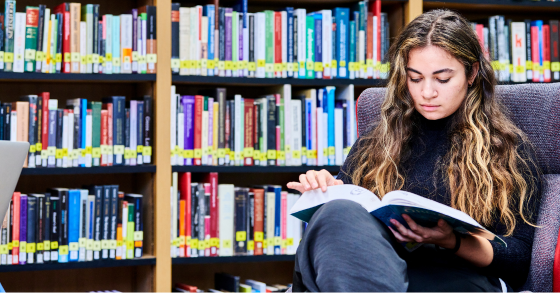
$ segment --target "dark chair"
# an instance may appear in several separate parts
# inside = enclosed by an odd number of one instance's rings
[[[513,122],[526,133],[536,149],[538,163],[544,173],[541,203],[537,224],[542,227],[536,229],[532,253],[532,258],[529,276],[522,289],[536,292],[553,291],[553,277],[555,270],[557,274],[554,283],[560,283],[560,260],[556,260],[558,268],[554,268],[555,260],[555,251],[557,244],[560,220],[560,82],[550,84],[535,84],[501,85],[496,87],[496,93],[506,107]],[[381,106],[386,88],[369,88],[361,94],[356,104],[358,134],[363,134],[373,123],[379,119]]]

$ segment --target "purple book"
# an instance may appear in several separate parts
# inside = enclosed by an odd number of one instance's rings
[[[239,49],[238,54],[238,60],[241,61],[245,61],[247,60],[243,60],[243,34],[243,24],[242,26],[243,20],[243,13],[239,13],[238,15],[239,19],[238,24],[238,33],[239,39],[238,44]],[[243,69],[239,69],[238,71],[238,75],[239,77],[243,77]]]
[[[137,36],[138,26],[138,11],[137,9],[133,9],[131,10],[132,18],[132,53],[133,58],[132,63],[132,73],[138,73],[138,59],[137,54],[138,49],[137,42],[138,34]]]
[[[225,61],[232,61],[232,8],[225,8]],[[226,76],[232,76],[232,72],[231,69],[226,69]]]
[[[209,97],[208,100],[208,115],[209,119],[208,126],[208,148],[210,149],[214,149],[213,146],[213,115],[214,109],[213,105],[214,101],[214,98]],[[208,152],[208,165],[213,165],[213,163],[212,158],[213,160],[212,152]]]
[[[184,149],[193,153],[194,149],[194,110],[195,96],[182,96],[181,102],[183,107],[184,115]],[[193,156],[189,156],[191,157],[186,156],[184,165],[193,165]]]
[[[21,194],[20,201],[20,239],[19,237],[20,243],[19,260],[19,264],[22,265],[27,263],[26,258],[26,247],[23,247],[21,244],[26,242],[27,238],[27,195],[23,194]]]

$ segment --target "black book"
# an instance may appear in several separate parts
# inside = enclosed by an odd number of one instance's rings
[[[532,58],[532,53],[531,43],[532,45],[531,38],[531,20],[529,19],[525,19],[527,20],[524,20],[526,28],[526,57],[527,63],[531,62]],[[526,64],[526,68],[527,78],[528,81],[532,81],[533,71],[532,72],[533,67],[529,65],[531,64]]]
[[[58,262],[67,262],[69,257],[68,252],[68,210],[69,206],[68,197],[68,190],[64,188],[54,188],[49,190],[51,194],[59,198],[57,209],[58,241]]]
[[[98,53],[100,57],[100,59],[105,56],[105,41],[103,38],[103,22],[99,20],[98,27],[98,44],[97,42],[98,49]],[[103,73],[103,63],[100,62],[98,67],[98,73]],[[133,39],[133,44],[136,45],[137,41],[136,43]],[[135,32],[137,31],[137,27],[134,31]]]
[[[299,66],[298,59],[298,26],[297,13],[293,13],[293,59],[293,63],[298,64]],[[298,71],[294,71],[294,77],[298,76],[299,72]]]
[[[19,100],[20,101],[28,102],[29,106],[29,110],[28,135],[28,141],[30,145],[30,150],[28,154],[28,167],[35,167],[35,160],[37,137],[37,116],[38,112],[37,103],[37,95],[26,95],[20,97]]]
[[[255,209],[254,200],[254,193],[249,190],[249,188],[244,188],[244,192],[247,196],[248,203],[247,214],[247,229],[246,227],[247,235],[247,254],[249,255],[253,255],[254,253],[254,220],[255,222],[254,213]]]
[[[111,96],[113,97],[103,98],[103,103],[113,103],[113,146],[113,165],[123,165],[124,163],[123,159],[125,143],[125,96]]]
[[[117,229],[119,228],[123,228],[123,210],[124,192],[119,192],[118,195],[117,216]],[[117,257],[121,257],[126,254],[126,249],[123,250],[123,243],[125,243],[126,239],[124,239],[120,242],[121,243],[117,242],[117,246],[116,253]],[[128,211],[124,216],[127,220],[128,215]]]
[[[42,32],[44,31],[45,13],[46,5],[38,5],[39,9],[38,26],[38,32]],[[43,37],[47,37],[48,36],[43,36],[43,33],[38,33],[37,36],[37,49],[38,53],[43,51],[43,46],[42,48],[43,42]],[[42,66],[38,65],[43,63],[40,61],[36,61],[35,71],[39,73],[43,72],[42,71]]]
[[[240,277],[224,273],[215,273],[215,279],[214,288],[217,290],[223,290],[229,292],[239,292]]]
[[[93,251],[93,259],[96,260],[100,259],[101,243],[102,238],[103,216],[103,204],[104,192],[103,186],[95,185],[87,187],[89,194],[95,196],[94,211],[92,216],[94,220],[93,230],[92,232],[94,244]]]
[[[234,154],[235,140],[235,116],[236,118],[235,111],[235,101],[231,99],[230,104],[230,150],[230,154],[232,154],[230,157],[230,161],[229,162],[231,166],[235,166],[235,160],[233,155]]]
[[[32,194],[31,196],[36,197],[37,201],[37,220],[35,224],[36,230],[35,237],[36,243],[36,263],[43,263],[44,261],[43,255],[44,245],[44,223],[45,215],[44,217],[45,194]]]
[[[219,7],[218,9],[219,25],[218,30],[219,28],[219,52],[216,53],[218,53],[219,61],[225,61],[225,52],[226,48],[225,43],[225,34],[226,36],[225,27],[225,10],[223,7]],[[220,70],[220,74],[221,73],[225,70]]]
[[[249,72],[249,77],[255,77],[256,72],[255,47],[255,39],[254,34],[255,36],[254,17],[255,17],[252,13],[248,18],[248,23],[249,43],[249,53],[248,55],[249,59],[248,61],[254,64],[255,64],[255,70],[252,70],[250,74]]]
[[[551,64],[557,64],[560,62],[559,42],[559,20],[549,20],[550,32],[550,58]],[[560,81],[560,70],[557,66],[552,66],[552,81]],[[509,55],[512,57],[512,54]],[[511,25],[510,28],[511,31]],[[509,46],[512,47],[514,46]]]
[[[10,203],[9,211],[10,215],[9,222],[8,241],[8,250],[9,248],[7,264],[11,266],[13,261],[12,259],[12,255],[13,251],[12,247],[13,243],[13,231],[14,217],[14,213],[13,198]]]
[[[109,241],[110,239],[109,248],[109,259],[116,259],[116,251],[117,245],[116,241],[117,229],[118,205],[118,200],[119,200],[118,196],[119,190],[118,192],[119,186],[117,185],[110,185],[111,189],[111,195],[110,193],[111,198],[110,213],[110,226]]]
[[[35,166],[38,167],[42,167],[41,155],[42,147],[42,135],[41,130],[43,129],[42,126],[42,122],[43,110],[42,112],[43,104],[43,97],[39,96],[37,98],[37,113],[36,117],[37,117],[35,125],[36,126],[35,130],[36,138],[36,147]]]
[[[143,136],[144,132],[143,128],[144,106],[144,102],[142,101],[138,101],[137,106],[137,124],[136,122],[137,132],[136,136],[137,138],[137,148],[131,151],[135,154],[136,160],[138,165],[143,164],[143,156],[141,152],[139,147],[144,145],[143,144]],[[142,146],[142,150],[143,152],[143,148]]]
[[[99,19],[99,4],[93,4],[93,34],[92,32],[93,40],[93,49],[92,53],[95,57],[95,55],[99,55],[99,49],[98,45],[99,39],[99,27],[97,22]],[[93,67],[92,69],[93,73],[99,73],[99,68],[98,70],[99,65],[98,60],[93,60]]]
[[[60,198],[58,197],[58,193],[51,192],[49,193],[53,195],[50,197],[51,205],[51,222],[50,247],[51,251],[50,256],[50,262],[58,262],[58,255],[59,241],[60,227],[59,223],[61,219],[60,216]]]
[[[153,118],[153,100],[151,96],[144,96],[143,101],[144,99],[144,103],[143,132],[143,164],[151,164],[152,141],[153,133],[152,116]]]
[[[125,109],[125,150],[130,150],[130,104],[128,100],[127,102],[128,108]],[[130,165],[130,157],[128,157],[128,152],[125,151],[125,165]]]
[[[267,152],[268,164],[266,165],[272,166],[276,166],[276,138],[277,114],[276,103],[276,99],[274,95],[270,95],[266,97],[268,104],[267,111],[268,109],[267,120]],[[275,156],[269,156],[268,153],[271,153],[274,152]]]
[[[302,159],[302,164],[307,165],[307,133],[306,131],[307,127],[307,123],[306,102],[306,97],[303,95],[298,97],[301,101],[301,126],[302,124],[301,133],[301,137],[302,149],[301,153]]]
[[[349,127],[347,122],[348,116],[347,110],[348,104],[345,100],[341,102],[341,107],[343,110],[343,149],[344,157],[346,157],[347,153],[346,154],[346,149],[350,147],[352,143],[349,140],[347,128]]]
[[[1,102],[0,104],[0,140],[5,140],[4,127],[4,123],[5,117],[4,112],[5,110]]]
[[[4,118],[5,116],[4,123],[4,140],[8,140],[8,142],[11,138],[11,118],[10,120],[12,107],[11,103],[5,103],[1,105],[4,110]]]
[[[204,183],[200,183],[198,186],[197,196],[198,204],[198,232],[199,252],[199,256],[205,256],[204,251],[204,245],[200,245],[205,241],[205,221],[206,209],[208,208],[206,204]]]
[[[218,165],[225,165],[225,140],[226,140],[225,136],[226,130],[225,131],[226,108],[226,88],[216,88],[216,99],[219,104],[218,115],[218,146],[217,146],[219,154],[218,155]]]
[[[31,264],[35,263],[36,239],[37,215],[38,208],[37,210],[37,197],[33,196],[34,195],[29,195],[27,205],[27,231],[26,239],[27,243],[26,247],[27,253],[27,263]]]
[[[109,244],[110,236],[109,238],[110,228],[111,205],[112,197],[111,193],[112,191],[112,185],[103,185],[103,200],[102,204],[103,208],[102,218],[101,233],[101,259],[109,259]]]
[[[60,73],[62,68],[63,58],[62,59],[63,31],[64,33],[63,26],[64,23],[63,18],[63,14],[61,13],[56,13],[56,18],[58,22],[57,35],[56,62],[56,73]]]
[[[56,162],[56,167],[62,167],[62,155],[61,157],[62,150],[63,126],[64,109],[57,109],[56,129],[56,147],[57,151]]]
[[[199,217],[198,194],[198,183],[191,183],[191,220],[192,218],[191,225],[191,256],[195,257],[198,256],[198,247],[197,242],[198,244],[199,222]]]
[[[134,258],[140,258],[143,254],[142,249],[143,251],[143,224],[142,217],[143,213],[142,210],[143,206],[142,201],[143,196],[140,194],[125,194],[125,199],[130,203],[134,204],[134,227],[135,227],[134,231],[130,231],[130,233],[134,233],[134,240],[135,244],[134,251]],[[129,233],[129,231],[126,232]]]
[[[180,48],[179,41],[180,37],[179,33],[180,9],[180,3],[172,3],[171,6],[172,13],[171,16],[171,30],[172,46],[171,53],[172,63],[172,74],[179,74],[180,68]]]
[[[51,253],[50,249],[51,245],[51,236],[52,214],[52,210],[51,195],[47,192],[44,197],[43,213],[44,217],[43,224],[43,258],[44,262],[51,262]]]
[[[235,231],[234,252],[235,255],[246,255],[247,253],[247,195],[243,188],[235,187],[234,191],[235,201],[234,224]]]

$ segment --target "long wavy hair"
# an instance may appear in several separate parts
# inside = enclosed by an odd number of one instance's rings
[[[405,177],[398,170],[411,153],[410,144],[414,131],[414,102],[408,90],[406,69],[410,50],[432,45],[443,49],[463,64],[467,78],[474,74],[473,64],[479,62],[479,68],[462,104],[453,116],[449,136],[450,148],[444,158],[443,172],[451,194],[451,206],[466,213],[483,225],[492,226],[497,219],[507,227],[507,236],[512,233],[516,223],[515,215],[519,213],[524,221],[530,224],[531,212],[526,205],[535,187],[535,182],[526,182],[522,174],[530,171],[529,164],[535,164],[526,153],[518,152],[517,147],[522,141],[530,144],[526,136],[505,114],[505,107],[496,99],[494,91],[496,80],[490,61],[485,58],[476,34],[467,21],[456,13],[446,10],[432,10],[421,15],[406,26],[391,46],[388,57],[391,66],[385,98],[381,108],[381,119],[368,134],[362,136],[359,151],[349,158],[355,171],[350,175],[354,184],[364,186],[382,198],[389,191],[403,189]]]

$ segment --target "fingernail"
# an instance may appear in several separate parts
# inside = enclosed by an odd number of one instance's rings
[[[317,188],[318,187],[317,183],[314,183],[313,186],[313,188]]]
[[[306,189],[309,189],[310,187],[307,183],[305,186]]]

